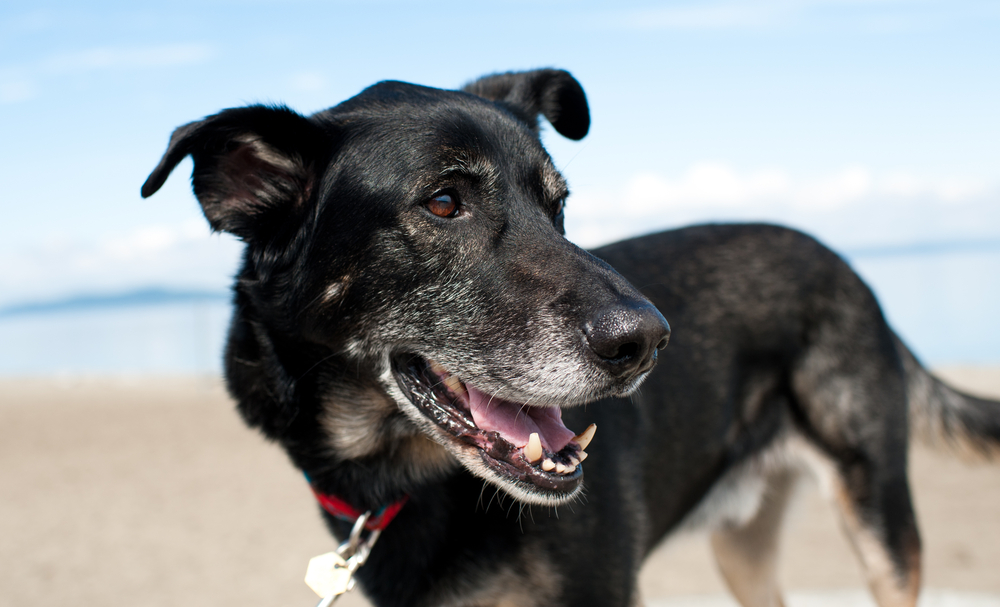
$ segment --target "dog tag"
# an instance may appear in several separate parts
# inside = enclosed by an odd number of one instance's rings
[[[347,561],[334,551],[311,558],[309,562],[305,578],[306,584],[322,598],[338,596],[345,593],[353,587],[353,582],[352,578],[353,572],[350,568]]]

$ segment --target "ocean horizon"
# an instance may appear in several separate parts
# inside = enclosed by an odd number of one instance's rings
[[[71,294],[64,297],[12,303],[0,308],[0,376],[200,374],[219,374],[231,311],[229,290],[188,289],[159,286],[108,293]],[[1000,251],[997,247],[926,247],[883,248],[857,252],[849,262],[873,289],[891,326],[926,365],[990,365],[1000,363]],[[671,311],[661,310],[669,321]]]

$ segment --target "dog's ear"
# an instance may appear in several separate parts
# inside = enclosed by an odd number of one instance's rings
[[[192,177],[193,190],[212,228],[232,233],[247,241],[263,237],[277,229],[290,216],[303,207],[312,194],[318,177],[316,167],[321,166],[320,158],[329,148],[327,135],[306,118],[284,107],[258,106],[226,110],[197,122],[190,123],[175,130],[164,155],[142,186],[141,193],[144,198],[152,195],[163,185],[170,173],[183,158],[190,154],[194,162]]]
[[[584,91],[578,81],[566,71],[553,69],[542,69],[533,71],[501,73],[483,77],[464,86],[463,91],[504,104],[537,132],[537,116],[542,113],[559,134],[574,140],[582,139],[588,132],[590,123],[589,109]]]

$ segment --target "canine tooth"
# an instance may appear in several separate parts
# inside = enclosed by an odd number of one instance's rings
[[[585,451],[581,450],[579,456],[579,461],[582,462],[588,457],[588,455]]]
[[[428,359],[428,363],[431,370],[435,373],[439,375],[447,375],[447,370],[441,365],[433,360]]]
[[[565,472],[567,468],[564,464],[560,463],[556,463],[555,468],[555,470],[557,474],[561,474]]]
[[[428,359],[428,365],[431,371],[441,378],[446,387],[450,389],[453,393],[467,398],[467,391],[463,383],[456,376],[452,375],[441,365],[432,359]]]
[[[524,448],[524,453],[526,458],[529,462],[534,463],[542,457],[543,453],[541,444],[538,433],[531,433],[527,444]]]
[[[541,468],[545,471],[550,471],[554,469],[557,465],[550,459],[546,458],[541,464]]]
[[[465,397],[467,394],[465,387],[461,381],[456,376],[448,375],[443,380],[446,386],[454,393]]]
[[[585,449],[590,443],[596,432],[596,424],[591,423],[584,432],[583,432],[572,439],[579,444],[581,450]]]
[[[575,468],[580,462],[580,460],[574,457],[570,456],[568,459],[570,463],[571,467]]]
[[[577,466],[576,464],[569,466],[565,468],[565,473],[569,474],[574,472],[576,470]]]

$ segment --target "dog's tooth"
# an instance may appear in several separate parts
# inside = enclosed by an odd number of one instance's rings
[[[532,463],[538,461],[543,455],[542,447],[538,433],[531,433],[527,444],[524,448],[524,453],[527,460]]]
[[[585,451],[581,450],[579,456],[579,461],[582,462],[588,457],[588,455]]]
[[[577,466],[578,465],[574,464],[567,467],[566,467],[564,472],[567,474],[571,474],[572,473],[577,469]]]
[[[448,375],[443,380],[446,386],[454,393],[460,396],[467,396],[467,392],[464,385],[456,376]]]
[[[572,439],[579,444],[581,450],[586,449],[589,445],[596,432],[596,424],[591,423],[584,432],[583,432]]]
[[[550,471],[554,469],[557,465],[551,459],[547,458],[541,463],[541,468],[545,471]]]
[[[556,463],[555,468],[555,470],[557,474],[561,474],[565,472],[567,468],[564,464],[560,463]]]
[[[428,359],[428,364],[430,368],[435,374],[442,375],[448,375],[447,370],[441,365],[434,360]]]
[[[458,377],[450,374],[442,365],[431,359],[427,359],[430,370],[442,379],[442,381],[449,390],[459,396],[467,398],[468,394],[465,386]]]
[[[575,468],[580,462],[580,460],[574,457],[570,456],[568,459],[571,466]]]

